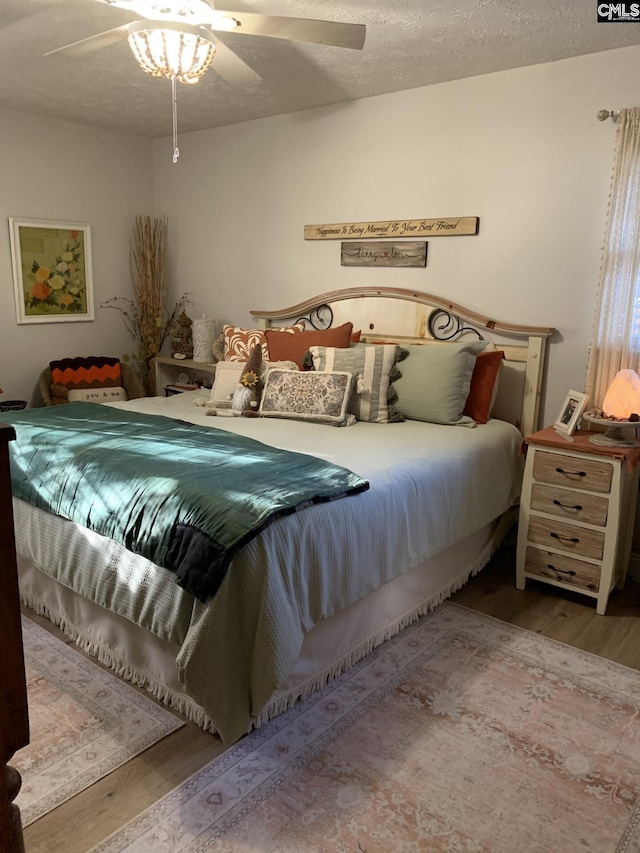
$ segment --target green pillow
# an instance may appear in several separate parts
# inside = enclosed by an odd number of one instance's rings
[[[410,355],[402,363],[402,376],[394,382],[398,398],[394,407],[407,418],[439,424],[475,426],[475,420],[462,414],[469,392],[471,379],[477,355],[485,349],[487,341],[466,342],[438,342],[407,346]]]

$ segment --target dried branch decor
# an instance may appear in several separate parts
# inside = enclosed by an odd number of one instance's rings
[[[166,275],[166,255],[168,224],[167,218],[152,218],[148,216],[136,216],[130,257],[130,269],[134,298],[114,297],[101,303],[101,307],[115,308],[123,314],[125,325],[137,347],[134,357],[137,361],[145,386],[149,383],[151,372],[151,360],[161,352],[164,342],[172,332],[178,314],[190,300],[185,292],[170,311],[167,307],[168,285]]]

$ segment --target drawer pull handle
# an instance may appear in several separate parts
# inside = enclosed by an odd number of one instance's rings
[[[571,570],[562,570],[558,569],[552,564],[547,564],[547,569],[548,569],[558,574],[562,575],[575,576],[577,571]]]
[[[563,536],[554,532],[550,532],[550,536],[559,540],[570,542],[576,544],[580,542],[580,539],[577,537],[569,537]]]
[[[572,471],[566,470],[560,467],[558,467],[554,470],[558,473],[564,474],[568,476],[573,476],[582,477],[587,476],[587,473],[583,471]]]
[[[583,505],[570,505],[564,504],[558,500],[554,498],[553,504],[567,510],[575,510],[579,512],[583,510]]]

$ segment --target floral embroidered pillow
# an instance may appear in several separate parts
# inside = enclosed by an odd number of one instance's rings
[[[298,371],[270,369],[267,373],[259,411],[260,416],[285,418],[330,424],[337,426],[347,426],[355,423],[355,417],[347,412],[356,378],[352,373],[339,371],[330,372]]]

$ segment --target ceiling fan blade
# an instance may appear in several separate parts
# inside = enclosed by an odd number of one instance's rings
[[[224,44],[220,38],[217,36],[215,40],[216,50],[212,66],[213,70],[217,73],[228,83],[232,85],[243,86],[253,85],[260,82],[262,78],[232,50]]]
[[[366,33],[366,26],[362,24],[355,24],[290,17],[266,15],[250,12],[230,12],[217,10],[218,15],[230,17],[236,20],[240,26],[234,32],[294,41],[315,43],[353,49],[363,49]],[[207,25],[213,30],[218,29],[214,20]]]
[[[47,52],[43,55],[48,56],[56,53],[63,52],[70,56],[77,56],[92,52],[122,40],[126,39],[129,33],[129,25],[127,24],[116,28],[102,32],[70,44]]]

